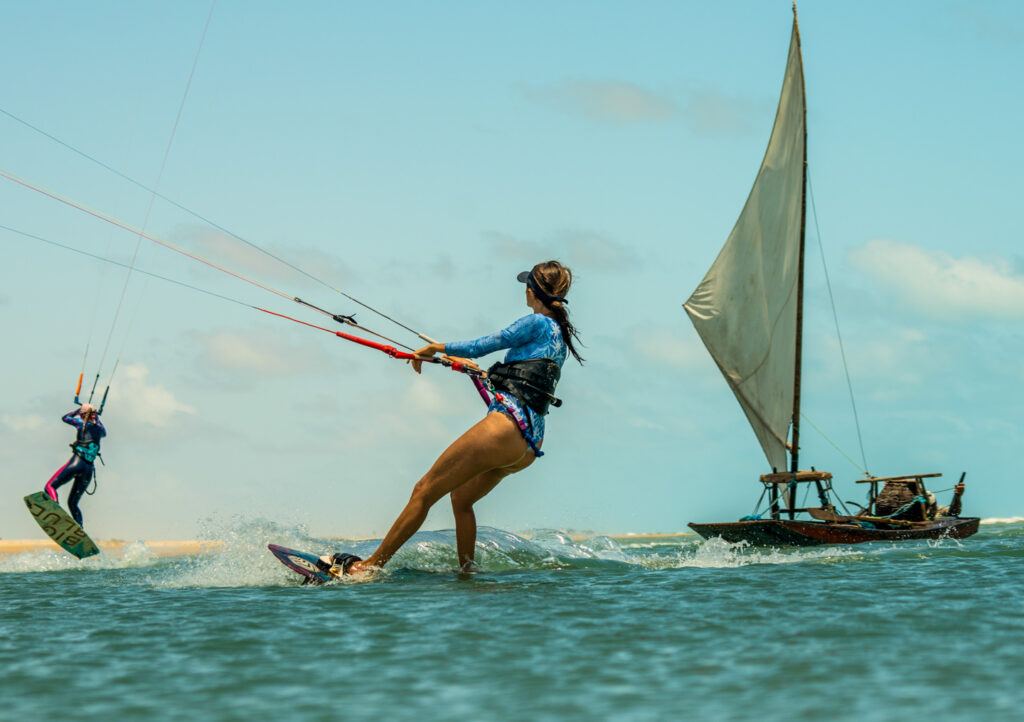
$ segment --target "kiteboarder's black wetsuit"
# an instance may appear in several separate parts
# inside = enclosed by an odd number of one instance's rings
[[[72,445],[73,454],[70,460],[54,474],[45,487],[45,491],[53,500],[57,501],[56,489],[70,481],[75,480],[67,501],[68,510],[77,523],[82,526],[83,518],[77,503],[87,489],[95,473],[94,462],[99,453],[100,440],[106,435],[106,431],[98,416],[94,417],[94,421],[86,422],[79,417],[80,409],[67,413],[61,420],[77,428],[77,439]]]

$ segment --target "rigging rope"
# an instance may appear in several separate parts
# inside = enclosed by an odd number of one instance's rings
[[[324,287],[338,294],[424,340],[433,344],[435,340],[356,298],[309,272],[221,225],[133,178],[23,119],[0,107],[0,113],[36,132],[132,184],[199,220],[239,241]]]
[[[342,322],[360,329],[398,346],[411,350],[408,346],[382,335],[356,323],[351,316],[335,316],[292,295],[190,251],[162,238],[146,232],[125,222],[93,209],[53,191],[0,168],[0,176],[66,205],[132,233],[137,234],[163,247],[190,258],[288,300],[299,303]]]
[[[125,268],[129,268],[128,264],[106,257],[95,254],[33,234],[0,224],[0,229],[26,237],[110,264]],[[135,272],[144,275],[171,283],[205,294],[250,308],[254,308],[251,304],[220,294],[180,281],[135,267]],[[83,370],[85,362],[83,358]]]
[[[801,412],[801,417],[808,423],[832,446],[856,468],[862,473],[869,477],[871,475],[866,469],[862,467],[840,447],[822,431],[819,427],[815,425],[811,419]]]
[[[138,238],[118,301],[89,396],[89,403],[93,399],[120,315],[144,235],[143,230],[137,230]],[[216,4],[216,0],[212,0],[210,8],[177,112],[169,139],[163,155],[156,183],[159,187],[187,98]],[[51,135],[46,133],[8,112],[0,109],[4,114],[66,147],[70,146]],[[75,396],[75,402],[80,403],[81,384],[90,344],[87,340],[83,366]],[[100,413],[105,404],[111,381],[118,367],[120,358],[119,354],[107,383],[107,387],[100,405]],[[144,218],[143,229],[148,223],[155,200],[155,195],[151,195]],[[95,308],[89,334],[91,340],[95,318]],[[20,182],[12,176],[5,176],[13,180]],[[59,200],[54,194],[45,194]],[[127,332],[121,348],[127,340]],[[20,232],[10,228],[16,233]]]
[[[330,333],[340,338],[382,351],[391,357],[402,360],[416,360],[424,362],[437,364],[465,374],[472,377],[479,377],[483,375],[482,371],[474,367],[459,362],[437,357],[421,357],[406,351],[400,351],[396,348],[341,332],[318,326],[280,313],[257,307],[253,307],[259,311],[309,327]]]
[[[298,303],[330,317],[340,323],[350,325],[399,347],[412,351],[411,347],[389,338],[356,323],[352,315],[346,316],[332,313],[299,298],[285,293],[175,245],[145,231],[154,198],[158,198],[247,245],[263,254],[409,332],[429,343],[436,343],[435,339],[399,321],[391,316],[335,287],[311,273],[245,238],[161,193],[155,187],[151,188],[109,165],[5,109],[0,108],[2,114],[136,186],[150,193],[151,198],[142,229],[135,228],[106,214],[90,209],[82,204],[0,169],[0,176],[137,235],[138,240],[129,270],[129,278],[134,267],[142,237],[270,292]],[[213,0],[185,91],[163,161],[156,186],[159,185],[182,110],[216,2]],[[441,360],[421,359],[428,362],[438,363],[466,373],[475,379],[480,373],[461,364]],[[146,272],[145,274],[244,305],[248,304],[177,281]],[[9,230],[112,263],[116,262],[9,228]],[[384,349],[378,344],[335,332],[340,337]],[[301,323],[306,323],[281,314],[272,314]],[[123,302],[125,290],[123,288],[121,300]],[[481,392],[485,401],[490,400]],[[111,341],[108,335],[107,348]],[[105,347],[103,359],[108,351]]]
[[[866,457],[861,430],[844,345],[842,340],[836,307],[824,252],[811,181],[810,173],[808,168],[807,175],[808,194],[810,199],[816,234],[829,297],[839,345],[843,366],[848,388],[855,424],[858,441],[864,467],[861,471],[868,475]]]
[[[408,351],[400,351],[393,346],[388,346],[349,334],[335,331],[266,309],[174,279],[144,270],[136,267],[135,272],[249,308],[260,312],[332,334],[338,337],[385,353],[391,357],[402,360],[417,360],[442,366],[464,374],[473,379],[482,378],[482,371],[469,365],[436,357],[417,357],[407,346]],[[127,264],[10,227],[0,224],[1,229],[108,263],[127,268]],[[304,305],[318,310],[334,318],[352,319],[351,317],[337,316],[314,306],[300,299],[293,298]],[[366,332],[375,333],[350,320],[345,323]],[[391,340],[377,334],[373,334],[386,340]]]
[[[216,4],[216,0],[212,0],[200,39],[166,147],[161,162],[154,188],[158,188],[161,182],[192,83]],[[151,194],[133,254],[104,348],[97,370],[96,381],[100,377],[107,353],[117,324],[143,239],[143,232],[148,224],[156,198],[155,189]],[[104,403],[119,362],[120,356],[131,330],[130,322],[113,369],[108,380],[107,389],[104,395]],[[93,394],[90,393],[90,402]]]

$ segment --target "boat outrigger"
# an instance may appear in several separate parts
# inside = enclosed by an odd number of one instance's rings
[[[842,544],[881,540],[960,538],[976,533],[980,519],[959,516],[963,476],[948,508],[939,508],[923,482],[940,474],[924,474],[879,478],[869,476],[857,482],[871,484],[867,504],[855,514],[837,513],[831,472],[799,470],[801,370],[807,170],[806,109],[799,29],[794,4],[794,19],[786,72],[775,122],[763,163],[739,219],[713,265],[684,306],[699,335],[739,401],[773,471],[759,478],[764,488],[758,508],[767,494],[767,509],[736,522],[688,525],[704,537],[763,546]],[[797,500],[802,485],[815,487],[819,507],[799,507]]]

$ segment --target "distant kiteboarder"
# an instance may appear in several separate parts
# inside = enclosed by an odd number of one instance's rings
[[[67,508],[78,525],[83,526],[83,519],[78,503],[95,477],[95,461],[100,455],[100,441],[106,434],[106,430],[101,421],[97,409],[87,402],[79,408],[64,415],[62,419],[65,423],[75,426],[77,430],[76,440],[71,445],[72,455],[69,461],[57,471],[44,487],[46,493],[54,502],[58,501],[57,489],[73,480],[73,485],[67,499]]]
[[[475,358],[508,348],[504,362],[493,365],[487,373],[487,384],[493,396],[486,416],[449,446],[414,487],[411,498],[375,552],[366,561],[345,553],[321,558],[318,567],[336,576],[362,572],[384,565],[422,525],[430,508],[445,495],[450,495],[455,519],[459,564],[464,570],[472,567],[477,530],[473,506],[507,476],[524,469],[540,456],[545,427],[544,418],[550,405],[561,405],[553,395],[563,364],[570,352],[580,364],[583,360],[573,344],[579,341],[577,332],[569,320],[565,296],[572,282],[571,269],[551,260],[517,276],[526,286],[526,304],[534,311],[499,332],[475,340],[456,343],[432,343],[416,352],[424,361],[440,353],[462,363],[464,357]],[[411,360],[418,374],[423,360]]]

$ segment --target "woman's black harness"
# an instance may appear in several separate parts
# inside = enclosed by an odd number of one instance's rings
[[[105,466],[100,450],[100,445],[86,429],[87,424],[84,424],[77,432],[75,443],[70,444],[73,454],[80,458],[92,467],[91,481],[93,486],[92,491],[86,490],[87,495],[93,495],[98,487],[96,471],[94,463],[98,457]]]
[[[510,393],[523,404],[542,416],[546,415],[550,406],[561,407],[562,401],[553,395],[560,377],[561,366],[553,360],[542,358],[508,362],[497,362],[488,369],[487,379],[494,390]]]

